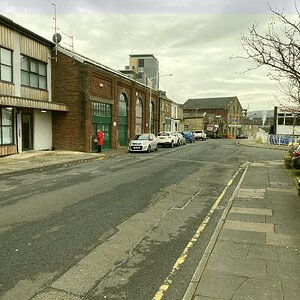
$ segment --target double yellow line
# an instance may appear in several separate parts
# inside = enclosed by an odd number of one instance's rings
[[[224,196],[229,187],[231,186],[234,180],[240,171],[240,168],[232,177],[228,182],[226,186],[220,195],[217,199],[207,215],[201,224],[196,231],[194,235],[185,248],[178,259],[177,259],[170,272],[159,289],[156,293],[152,300],[160,300],[163,298],[164,294],[168,289],[170,286],[172,282],[172,278],[177,271],[180,267],[185,261],[188,256],[190,249],[192,248],[199,238],[202,232],[208,223],[212,215],[217,207]]]

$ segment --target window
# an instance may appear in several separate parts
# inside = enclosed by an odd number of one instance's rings
[[[23,85],[46,90],[47,88],[47,64],[45,63],[40,62],[31,58],[23,56],[21,59],[21,84]]]
[[[5,145],[14,143],[13,142],[13,110],[8,108],[1,108],[0,106],[0,145]]]
[[[103,117],[111,117],[111,105],[109,104],[98,102],[94,102],[93,100],[92,105],[92,113],[94,116]]]
[[[138,59],[138,67],[144,67],[144,59]]]
[[[135,134],[140,134],[142,133],[142,129],[143,117],[142,119],[143,113],[143,106],[142,101],[139,97],[136,102],[136,122]]]
[[[283,113],[279,113],[277,117],[277,121],[278,125],[284,125],[284,114]]]
[[[12,51],[5,49],[0,47],[0,79],[1,81],[12,82]]]
[[[150,104],[150,109],[149,124],[149,132],[152,133],[154,132],[154,104],[152,101]]]
[[[293,125],[294,121],[294,117],[293,114],[286,114],[285,119],[285,125],[291,125],[289,126]]]

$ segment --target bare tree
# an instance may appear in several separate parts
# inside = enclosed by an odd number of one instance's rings
[[[289,101],[298,106],[300,105],[300,19],[300,13],[295,4],[295,20],[292,20],[285,15],[282,11],[275,11],[269,5],[269,8],[273,15],[267,29],[263,34],[258,31],[258,24],[254,24],[249,30],[249,35],[241,35],[241,44],[246,53],[246,57],[241,58],[249,60],[255,64],[249,70],[256,69],[263,66],[269,67],[270,71],[268,75],[270,78],[279,82],[285,96],[285,99],[289,98]]]

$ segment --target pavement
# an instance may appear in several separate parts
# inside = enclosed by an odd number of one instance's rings
[[[59,150],[51,151],[53,150],[45,151],[28,151],[18,154],[0,157],[0,175],[8,174],[12,174],[18,172],[27,172],[31,170],[40,169],[44,169],[48,167],[59,166],[59,165],[80,163],[98,159],[102,160],[105,159],[122,154],[128,151],[126,146],[121,148],[112,150],[104,150],[100,153],[89,153],[73,151],[67,151]]]
[[[285,169],[283,162],[248,163],[237,188],[224,211],[221,219],[209,243],[185,294],[183,300],[195,300],[224,299],[242,300],[246,299],[265,300],[300,299],[300,200],[293,170]],[[248,146],[265,147],[288,150],[279,146],[263,144],[256,144],[252,141],[239,142]]]
[[[224,210],[222,217],[189,284],[183,300],[238,299],[272,300],[281,299],[295,300],[300,298],[300,198],[294,170],[285,169],[283,160],[274,162],[250,163],[246,164],[240,181],[227,206]],[[16,172],[20,172],[63,164],[77,163],[97,159],[105,159],[125,153],[126,148],[115,150],[109,150],[102,153],[88,153],[64,151],[32,151],[0,158],[0,174],[12,176]],[[288,147],[263,144],[258,144],[252,140],[239,140],[240,145],[252,147],[263,147],[287,151]]]

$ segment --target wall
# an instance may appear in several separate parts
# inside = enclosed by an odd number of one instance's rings
[[[204,129],[204,123],[203,118],[191,118],[189,119],[184,119],[184,127],[187,128],[189,129],[187,130],[191,130],[193,131],[198,129],[199,130]]]
[[[80,64],[75,61],[71,58],[58,52],[57,61],[52,63],[52,91],[53,101],[63,103],[69,106],[69,113],[54,112],[52,113],[53,131],[53,147],[56,149],[64,149],[80,151],[87,151],[84,131],[83,126],[85,119],[84,114],[81,110],[82,106],[84,108],[85,95],[88,93],[88,89],[84,88],[80,79],[80,72],[83,76],[84,70]]]

